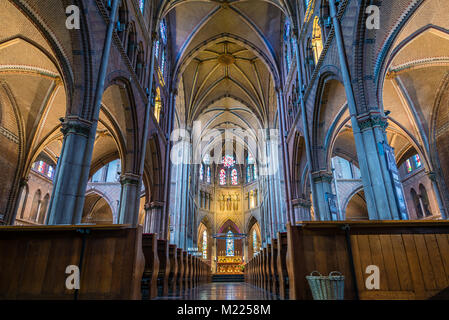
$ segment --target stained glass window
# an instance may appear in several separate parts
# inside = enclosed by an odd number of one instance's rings
[[[159,56],[159,44],[160,46],[159,40],[156,40],[154,51],[154,54],[157,59]]]
[[[247,173],[246,171],[247,177],[247,182],[250,182],[251,180],[251,165],[248,165],[247,168]]]
[[[199,177],[201,181],[203,181],[204,175],[204,165],[201,164],[200,167],[200,172]]]
[[[257,168],[255,164],[253,168],[254,170],[254,175],[253,179],[256,180],[258,177]]]
[[[162,51],[161,64],[161,71],[163,78],[165,75],[165,50]]]
[[[203,232],[203,240],[202,247],[203,259],[207,259],[207,232],[205,229]]]
[[[234,157],[229,155],[227,155],[223,157],[223,165],[227,168],[228,168],[232,167],[235,163]]]
[[[167,44],[167,30],[165,20],[162,20],[160,23],[160,34],[162,39],[165,45],[166,42]]]
[[[39,163],[37,169],[40,173],[44,173],[45,163],[43,161],[39,161]]]
[[[406,162],[406,167],[407,173],[413,172],[412,171],[413,169],[411,163],[410,159],[409,158]]]
[[[143,13],[145,4],[145,0],[139,0],[139,7],[141,12]]]
[[[234,256],[234,243],[233,234],[231,230],[229,230],[227,234],[226,247],[226,256]]]
[[[211,181],[211,173],[210,166],[207,166],[207,172],[206,174],[207,178],[206,176],[207,180],[207,183],[210,183]]]
[[[221,169],[220,171],[219,180],[220,185],[225,185],[226,183],[226,173],[225,169]]]
[[[209,163],[210,165],[210,158],[209,154],[206,154],[204,157],[203,162],[208,165]]]
[[[51,179],[53,176],[53,174],[54,170],[52,166],[49,166],[47,174],[47,177]]]
[[[419,155],[415,155],[414,158],[414,160],[416,168],[420,168],[422,165],[422,163]]]
[[[237,171],[234,167],[234,169],[232,169],[231,174],[231,184],[233,185],[237,185],[238,183],[238,176]]]
[[[254,253],[258,251],[257,244],[257,236],[256,231],[257,230],[253,229],[253,249]]]

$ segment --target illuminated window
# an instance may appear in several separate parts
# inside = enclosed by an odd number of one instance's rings
[[[406,162],[406,167],[407,173],[409,173],[413,171],[413,170],[410,159],[409,158]]]
[[[231,230],[229,230],[227,234],[226,247],[226,256],[234,256],[234,243],[233,234]]]
[[[234,167],[234,169],[232,169],[231,174],[231,184],[233,185],[237,185],[238,183],[238,176],[237,171]]]
[[[47,176],[48,178],[52,179],[53,177],[54,170],[52,166],[50,166],[48,167]]]
[[[39,171],[37,172],[44,173],[45,167],[45,163],[43,161],[39,161],[37,169]]]
[[[207,166],[207,170],[206,175],[207,183],[210,183],[211,181],[211,173],[210,166]]]
[[[203,181],[204,175],[204,165],[201,164],[200,167],[200,172],[199,177],[201,181]]]
[[[257,236],[256,231],[257,230],[253,229],[253,249],[254,253],[258,251],[257,242]]]
[[[202,247],[203,259],[207,259],[207,232],[205,229],[203,232],[203,240]]]
[[[156,90],[156,95],[154,109],[154,115],[158,123],[159,123],[160,119],[161,107],[162,109],[161,100],[160,91],[159,86]]]
[[[418,154],[414,156],[415,167],[418,168],[420,168],[422,165],[422,163],[419,155]]]
[[[246,171],[247,177],[247,182],[250,182],[251,180],[251,165],[248,165],[247,168],[247,173]]]
[[[155,44],[154,53],[155,57],[158,58],[159,56],[159,46],[160,44],[158,39]]]
[[[285,58],[286,62],[287,72],[290,70],[292,57],[291,54],[291,50],[289,47],[291,35],[290,34],[290,23],[287,19],[284,25],[284,33],[285,53]]]
[[[143,13],[145,4],[145,0],[139,0],[139,7],[141,12]]]
[[[323,48],[322,37],[321,28],[319,25],[319,18],[315,17],[313,25],[312,42],[312,47],[314,55],[315,64],[317,63],[321,55]]]
[[[166,20],[162,20],[160,23],[160,34],[162,39],[165,45],[167,42],[167,29],[165,21]]]
[[[165,63],[166,57],[165,50],[163,50],[162,53],[161,61],[160,66],[161,72],[163,77],[165,77]]]
[[[253,170],[254,168],[254,178],[253,176],[254,180],[255,180],[259,179],[258,178],[257,168],[254,164]]]
[[[223,163],[224,167],[228,168],[232,167],[235,163],[234,157],[229,155],[227,155],[223,157]]]
[[[225,185],[226,183],[226,173],[225,169],[221,169],[220,171],[219,180],[220,185]]]

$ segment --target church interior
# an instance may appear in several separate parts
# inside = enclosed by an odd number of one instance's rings
[[[0,0],[0,196],[0,299],[106,299],[307,300],[318,299],[311,283],[314,270],[331,280],[334,273],[344,276],[344,286],[334,299],[361,300],[408,300],[449,299],[449,4],[448,0],[117,0]],[[367,278],[379,274],[369,287]]]

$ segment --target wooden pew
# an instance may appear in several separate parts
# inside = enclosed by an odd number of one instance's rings
[[[267,287],[267,282],[266,265],[267,261],[266,257],[267,247],[263,248],[261,255],[261,288],[265,289],[266,291]]]
[[[185,271],[184,272],[184,291],[187,292],[190,288],[191,290],[190,275],[190,268],[191,270],[190,263],[190,256],[187,252],[183,252],[184,264]]]
[[[158,286],[158,296],[168,296],[168,282],[170,270],[169,247],[168,241],[162,239],[158,239],[157,242],[158,253],[159,263],[159,268],[157,284]]]
[[[279,277],[277,265],[278,247],[278,239],[274,239],[272,240],[271,253],[271,265],[272,275],[271,292],[276,295],[279,295]]]
[[[357,222],[304,222],[296,226],[287,226],[288,248],[288,271],[290,283],[290,294],[292,299],[312,299],[311,293],[306,280],[305,276],[316,270],[325,275],[332,271],[340,271],[345,277],[345,299],[427,299],[437,294],[449,286],[449,221],[359,221]],[[367,276],[366,268],[372,265],[377,266],[380,271],[380,290],[368,290],[365,285]]]
[[[145,259],[145,267],[142,279],[142,299],[153,299],[157,297],[157,281],[159,269],[159,261],[157,249],[157,234],[143,234],[142,239],[142,246],[143,252]]]
[[[176,284],[177,294],[181,295],[182,294],[183,286],[184,270],[184,266],[183,251],[181,248],[177,248],[177,252],[178,270],[178,275],[176,279]]]
[[[277,266],[279,286],[279,295],[281,299],[289,299],[289,282],[287,266],[287,232],[278,232],[278,245]]]
[[[170,269],[168,280],[168,285],[169,291],[168,289],[169,294],[175,295],[178,275],[178,264],[177,253],[177,249],[176,245],[171,244],[170,243],[169,248]]]
[[[266,272],[266,284],[265,288],[266,290],[271,292],[272,279],[271,262],[271,244],[268,244],[266,250],[266,255],[265,259],[266,261],[265,266]]]
[[[109,225],[105,226],[91,225],[77,226],[8,226],[0,227],[0,299],[136,299],[141,299],[141,281],[145,264],[142,249],[142,227],[133,228],[125,225]],[[80,290],[67,289],[66,281],[69,276],[66,272],[66,268],[71,265],[80,267]]]

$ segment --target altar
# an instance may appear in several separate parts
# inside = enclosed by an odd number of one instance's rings
[[[217,274],[243,274],[243,269],[242,271],[243,264],[243,260],[241,256],[218,256],[217,259]]]

